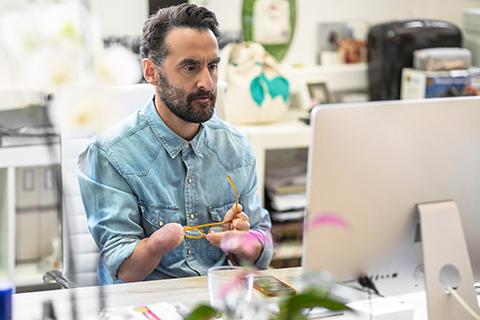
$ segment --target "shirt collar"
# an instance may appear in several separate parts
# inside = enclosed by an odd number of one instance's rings
[[[153,97],[144,109],[144,114],[149,125],[161,144],[171,157],[174,158],[185,148],[191,145],[192,149],[196,155],[203,158],[203,153],[206,135],[206,131],[207,127],[201,124],[198,132],[192,140],[188,141],[182,138],[168,127],[158,113],[156,109],[154,101],[155,97]]]

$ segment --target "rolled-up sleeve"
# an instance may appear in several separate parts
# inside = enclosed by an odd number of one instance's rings
[[[137,198],[124,177],[109,157],[108,152],[99,145],[92,143],[78,157],[78,176],[81,194],[88,221],[89,230],[101,252],[102,259],[112,279],[118,280],[117,273],[121,264],[132,255],[139,241],[145,237],[144,231],[141,224]]]
[[[274,250],[271,232],[271,220],[268,211],[262,208],[258,194],[257,175],[256,176],[255,164],[253,164],[247,176],[249,177],[247,184],[246,192],[244,196],[241,196],[239,200],[243,207],[245,212],[249,217],[251,228],[250,232],[255,238],[259,240],[263,247],[261,253],[255,262],[255,265],[259,268],[264,269],[268,268],[274,253]]]

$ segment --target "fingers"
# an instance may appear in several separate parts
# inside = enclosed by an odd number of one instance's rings
[[[206,239],[213,245],[217,247],[220,247],[222,240],[225,235],[228,231],[222,232],[215,232],[211,231],[206,235]]]
[[[224,217],[223,222],[232,221],[232,223],[227,224],[224,226],[224,230],[249,230],[250,226],[249,222],[249,218],[247,214],[243,212],[243,208],[241,204],[237,204],[239,205],[237,206],[234,204],[227,212]]]
[[[232,223],[234,229],[237,230],[244,231],[248,231],[250,228],[249,219],[247,215],[243,212],[241,212],[241,213],[237,215],[237,217]]]
[[[234,219],[235,219],[236,215],[237,215],[242,212],[243,212],[243,208],[241,204],[238,204],[238,207],[234,204],[227,212],[224,217],[224,221],[230,221]]]
[[[238,214],[237,215],[235,219],[239,219],[247,221],[249,221],[249,218],[247,214],[243,212],[241,212]]]

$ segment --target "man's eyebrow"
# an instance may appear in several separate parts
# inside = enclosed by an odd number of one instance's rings
[[[186,58],[182,60],[181,59],[180,65],[200,65],[201,63],[200,61],[195,59],[190,58]]]
[[[217,57],[215,58],[208,63],[210,64],[218,64],[221,60],[221,58],[219,57]]]
[[[183,66],[188,65],[201,65],[202,62],[199,60],[191,58],[186,58],[182,60],[181,60],[179,64],[179,65]],[[217,57],[208,62],[209,66],[211,64],[217,64],[221,61],[220,57]]]

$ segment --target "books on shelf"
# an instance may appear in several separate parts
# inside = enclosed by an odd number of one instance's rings
[[[271,212],[271,219],[275,222],[283,223],[286,222],[295,221],[299,221],[303,219],[304,215],[304,209],[298,209],[300,210],[295,210],[283,212]]]
[[[271,207],[276,211],[284,211],[297,210],[302,209],[306,207],[306,201],[307,201],[305,193],[288,193],[286,194],[274,194],[270,195],[271,203]]]
[[[305,175],[296,175],[295,177],[271,179],[267,181],[267,198],[270,200],[269,205],[272,220],[276,222],[281,222],[298,221],[304,218],[304,209],[306,205]]]
[[[281,223],[302,221],[306,204],[306,159],[307,153],[304,149],[293,151],[279,151],[270,154],[273,156],[266,170],[266,177],[265,181],[266,193],[266,205],[270,212],[272,221]]]

